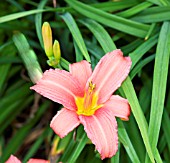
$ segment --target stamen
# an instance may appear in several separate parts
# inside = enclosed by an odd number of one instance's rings
[[[101,107],[102,107],[101,103],[99,106],[97,103],[98,99],[98,95],[96,94],[94,90],[95,90],[96,84],[92,84],[94,83],[91,81],[89,83],[88,89],[87,89],[83,98],[77,98],[76,103],[78,108],[77,113],[77,114],[82,115],[80,114],[84,115],[89,116],[94,114],[96,110],[100,108]]]
[[[91,107],[92,107],[93,94],[93,90],[94,90],[96,85],[92,83],[92,80],[91,82],[90,80],[88,89],[85,95],[84,102],[84,109],[89,109],[87,110],[92,109]]]
[[[87,89],[91,92],[95,89],[96,85],[97,84],[93,84],[91,80],[89,83],[89,88]]]

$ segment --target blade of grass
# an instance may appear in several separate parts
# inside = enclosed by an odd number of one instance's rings
[[[156,152],[155,149],[157,145],[160,129],[163,111],[164,105],[165,96],[166,86],[168,71],[169,62],[170,50],[170,22],[164,22],[162,26],[161,31],[159,37],[158,43],[156,51],[155,63],[154,70],[153,85],[152,92],[151,109],[149,125],[149,137],[151,144],[152,149],[154,153]],[[149,162],[149,159],[146,159],[146,162]]]
[[[67,25],[77,45],[81,51],[83,55],[88,62],[90,62],[90,57],[88,53],[83,39],[79,29],[74,19],[73,18],[70,13],[66,13],[61,16],[63,18]]]
[[[65,0],[67,3],[77,11],[83,15],[90,18],[95,20],[105,25],[115,29],[123,32],[129,34],[140,37],[144,38],[145,37],[148,30],[149,30],[149,26],[144,24],[139,23],[129,20],[126,19],[112,14],[107,13],[103,11],[90,6],[80,2],[79,1]]]

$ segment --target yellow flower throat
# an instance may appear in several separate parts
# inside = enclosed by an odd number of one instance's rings
[[[79,115],[83,115],[90,116],[94,114],[96,110],[100,108],[101,106],[102,108],[102,105],[98,105],[97,103],[98,99],[98,97],[97,93],[94,92],[96,85],[91,82],[89,82],[89,86],[87,91],[85,92],[84,97],[77,97],[75,101],[76,101],[77,109],[77,114]]]

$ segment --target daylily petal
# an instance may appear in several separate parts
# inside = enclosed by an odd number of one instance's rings
[[[123,120],[129,120],[130,112],[130,106],[128,102],[129,101],[117,95],[113,95],[104,105],[104,107],[110,109],[108,110],[112,111],[113,115],[117,117],[119,117]]]
[[[47,160],[41,159],[28,159],[30,160],[26,163],[51,163]]]
[[[81,85],[81,88],[84,89],[85,89],[86,84],[88,79],[91,75],[92,73],[91,64],[88,64],[90,63],[84,60],[83,61],[75,63],[69,65],[70,73],[78,80]]]
[[[76,96],[80,96],[81,98],[84,94],[84,91],[80,88],[79,83],[69,72],[62,70],[54,69],[56,70],[51,69],[46,71],[45,72],[40,80],[35,86],[31,87],[31,88],[40,94],[52,100],[61,104],[65,107],[69,109],[75,110],[76,108],[75,100]]]
[[[99,62],[95,68],[92,75],[89,80],[89,81],[93,81],[91,82],[96,85],[95,91],[99,93],[99,96],[98,103],[103,103],[109,99],[113,92],[121,86],[121,84],[125,79],[128,75],[129,71],[130,71],[131,61],[130,57],[123,57],[123,52],[122,54],[121,50],[118,49],[106,54]]]
[[[72,111],[65,108],[62,108],[53,118],[51,122],[50,126],[54,131],[54,132],[62,138],[65,136],[80,124],[80,122],[78,116],[75,111]]]
[[[96,145],[96,148],[101,155],[102,160],[103,159],[108,157],[109,158],[113,156],[117,152],[118,146],[117,126],[117,123],[115,118],[111,111],[110,111],[106,108],[100,108],[100,109],[96,111],[94,115],[90,116],[86,116],[80,115],[79,118],[81,122],[84,126],[85,132],[86,130],[87,135],[92,142],[92,143]]]
[[[7,161],[4,163],[21,163],[21,161],[16,157],[12,155],[11,155]]]

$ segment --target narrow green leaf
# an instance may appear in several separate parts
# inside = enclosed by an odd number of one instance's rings
[[[68,61],[61,57],[60,62],[61,65],[64,69],[69,70],[69,65],[70,63]]]
[[[131,108],[132,111],[140,130],[144,143],[146,147],[147,152],[152,162],[155,162],[154,159],[153,153],[151,148],[148,136],[148,126],[145,118],[141,108],[138,101],[136,94],[131,81],[129,77],[123,82],[123,83],[121,87],[123,90],[130,104]]]
[[[163,0],[147,0],[147,1],[157,5],[163,6],[162,5],[161,1]]]
[[[150,112],[151,95],[152,87],[152,79],[148,76],[144,74],[143,76],[142,74],[142,80],[143,86],[140,91],[139,94],[139,102],[144,113],[146,113]],[[144,101],[146,102],[143,102]]]
[[[90,18],[95,20],[105,25],[115,29],[123,32],[126,33],[136,36],[144,38],[145,37],[148,30],[149,30],[149,26],[123,18],[112,14],[107,13],[103,11],[90,6],[91,5],[87,5],[78,1],[72,0],[66,0],[67,3],[77,11],[83,15]]]
[[[1,64],[0,67],[1,80],[0,81],[0,91],[2,91],[4,84],[7,78],[7,76],[10,70],[11,64]]]
[[[154,30],[156,26],[156,23],[152,23],[148,32],[146,36],[145,35],[145,40],[149,40],[148,39]]]
[[[77,44],[77,45],[81,51],[84,56],[86,60],[90,62],[90,57],[88,53],[83,39],[79,29],[75,21],[71,15],[72,14],[66,13],[61,16],[63,18],[67,25],[74,39]]]
[[[120,161],[120,142],[118,145],[118,150],[115,156],[110,159],[111,163],[119,163]]]
[[[10,62],[8,63],[7,64],[7,59],[9,62],[9,58],[14,58],[16,53],[15,47],[11,44],[4,44],[7,46],[3,46],[2,49],[0,63],[1,61],[5,61],[5,63],[1,64],[0,65],[0,72],[1,76],[0,79],[1,77],[0,82],[0,91],[1,93],[4,87],[5,83],[7,80],[10,70],[11,66],[12,66]]]
[[[37,13],[35,16],[35,23],[36,31],[39,41],[41,45],[41,47],[45,47],[43,45],[42,32],[41,27],[42,29],[42,11],[41,13]],[[47,0],[42,0],[39,4],[37,10],[43,10],[44,7],[47,2]]]
[[[168,114],[166,110],[165,110],[163,114],[163,120],[162,125],[166,140],[166,144],[168,145],[169,152],[170,150],[170,141],[169,137],[170,133],[170,124],[169,126],[170,122],[170,119]]]
[[[132,64],[131,69],[133,69],[133,68],[137,62],[141,59],[144,54],[149,50],[157,43],[158,35],[157,33],[156,35],[152,37],[146,41],[137,48],[131,53],[128,55],[130,56],[132,60]]]
[[[118,133],[120,142],[121,142],[126,150],[126,153],[127,151],[129,158],[130,156],[131,161],[135,163],[140,163],[140,161],[134,148],[125,129],[123,123],[123,122],[118,119],[117,122],[118,120],[118,127],[119,125],[118,129]]]
[[[88,51],[92,54],[91,58],[93,56],[98,60],[99,60],[103,57],[105,53],[101,47],[97,44],[91,41],[89,41],[85,40],[85,44],[86,44]],[[93,63],[92,61],[91,63]]]
[[[98,40],[100,44],[103,48],[103,49],[105,52],[109,52],[116,49],[116,47],[114,43],[109,35],[105,29],[98,23],[90,19],[86,19],[84,20],[80,20],[80,22],[89,28],[96,38],[98,38]],[[112,50],[109,48],[112,47]],[[100,37],[102,38],[99,38]]]
[[[130,73],[130,75],[131,81],[136,75],[144,66],[152,61],[153,61],[153,60],[155,57],[155,55],[152,55],[148,57],[141,61],[134,67]]]
[[[83,60],[83,55],[80,50],[79,47],[78,47],[76,42],[74,40],[74,44],[76,56],[76,62],[79,62]]]
[[[42,76],[42,71],[38,61],[37,60],[36,54],[34,52],[30,47],[25,37],[22,33],[16,33],[13,37],[14,44],[15,44],[25,65],[28,71],[30,77],[32,81],[32,82],[36,83]]]
[[[144,23],[151,23],[160,22],[168,20],[170,20],[170,6],[165,6],[161,7],[152,7],[148,9],[145,10],[139,14],[132,18],[132,20],[138,21]]]
[[[6,22],[20,18],[34,14],[39,13],[46,11],[47,10],[41,10],[43,9],[37,10],[38,9],[34,10],[26,11],[21,12],[8,15],[0,17],[0,23],[2,23]]]
[[[124,0],[122,1],[112,1],[96,3],[92,4],[94,3],[90,4],[90,5],[96,8],[100,9],[104,11],[113,12],[118,11],[123,9],[128,8],[137,4],[139,3],[135,0],[130,0],[126,1],[128,0]]]
[[[128,55],[129,53],[133,51],[141,45],[144,41],[145,40],[139,38],[137,39],[136,39],[128,44],[124,46],[123,45],[120,49],[124,52],[123,53]]]
[[[152,149],[154,153],[156,152],[155,149],[157,145],[159,135],[161,124],[162,117],[164,106],[165,95],[167,79],[169,62],[170,52],[170,22],[164,22],[162,26],[161,31],[159,37],[158,43],[156,51],[155,63],[154,68],[154,72],[153,83],[152,94],[151,109],[149,125],[149,137],[151,144]],[[145,161],[148,162],[149,162],[149,160]]]
[[[64,153],[59,161],[64,162],[75,163],[78,157],[84,148],[86,144],[88,139],[86,133],[85,134],[84,129],[82,125],[80,125],[77,130],[76,133],[76,141],[72,139],[74,138],[72,137],[68,145],[67,146],[66,151],[65,149]]]
[[[134,6],[134,7],[131,8],[127,10],[121,12],[115,15],[117,15],[121,17],[127,18],[132,16],[140,12],[149,7],[153,5],[152,3],[148,2],[143,2],[139,4]]]
[[[170,5],[170,2],[167,0],[146,0],[150,2],[151,2],[160,6],[166,6]]]
[[[85,132],[84,132],[82,136],[81,135],[81,139],[76,146],[72,152],[70,159],[67,161],[70,163],[75,163],[75,162],[83,149],[85,146],[87,142],[88,138]]]

